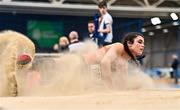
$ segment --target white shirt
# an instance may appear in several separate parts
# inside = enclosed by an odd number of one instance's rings
[[[109,13],[105,13],[107,14],[103,15],[103,17],[99,27],[99,29],[104,29],[104,24],[107,24],[105,25],[109,24],[110,28],[110,33],[107,33],[107,35],[105,41],[106,42],[112,43],[113,36],[112,27],[113,21],[112,17]],[[102,37],[104,33],[100,33],[100,34]]]
[[[77,53],[85,51],[84,50],[84,43],[80,42],[78,42],[76,43],[70,44],[69,47],[69,51],[72,52],[76,52]]]

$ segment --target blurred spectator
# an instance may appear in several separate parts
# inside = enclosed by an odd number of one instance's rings
[[[79,36],[77,32],[75,31],[71,31],[69,34],[70,45],[71,44],[80,42],[79,41]]]
[[[99,27],[98,31],[99,33],[99,38],[101,38],[100,43],[101,41],[101,45],[107,45],[112,43],[113,36],[112,27],[113,21],[112,16],[108,13],[107,9],[107,5],[105,1],[103,1],[99,3],[98,8],[99,6],[99,11],[101,15],[101,17],[99,19],[100,24]]]
[[[80,42],[78,38],[79,38],[79,36],[77,32],[75,31],[71,31],[69,35],[70,44],[69,45],[69,51],[72,52],[79,52],[83,51],[84,47],[83,49],[84,45],[82,42]]]
[[[98,40],[95,36],[95,32],[94,34],[95,28],[94,21],[92,20],[91,19],[88,23],[88,37],[93,41],[96,43],[98,42]]]
[[[54,51],[58,53],[61,52],[68,52],[69,50],[69,41],[67,37],[65,36],[63,36],[59,38],[59,43],[54,45],[53,48]]]
[[[58,53],[59,49],[59,44],[55,43],[57,44],[54,44],[53,49],[54,52]]]
[[[58,47],[59,51],[60,52],[65,52],[69,51],[69,41],[67,37],[66,36],[62,36],[61,38],[60,36],[59,43],[59,49]]]
[[[179,76],[178,71],[178,67],[179,63],[178,56],[174,54],[175,55],[172,55],[173,62],[172,62],[171,66],[173,70],[173,74],[175,75],[173,75],[175,79],[175,84],[178,84],[178,78]]]

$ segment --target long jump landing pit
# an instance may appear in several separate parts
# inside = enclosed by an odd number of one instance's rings
[[[51,91],[50,95],[45,97],[41,96],[28,96],[24,95],[16,97],[0,97],[0,110],[57,110],[65,110],[63,109],[70,110],[97,110],[101,109],[110,110],[122,110],[120,109],[127,110],[180,110],[180,89],[178,88],[165,88],[161,89],[142,89],[130,90],[110,91],[106,91],[100,92],[86,93],[75,95],[58,95],[56,96],[52,94],[56,92],[52,90]],[[45,59],[44,69],[48,64],[48,68],[52,60]],[[67,92],[72,91],[69,88]],[[47,72],[51,73],[55,73],[53,72],[49,71]],[[45,92],[42,89],[41,93]],[[46,75],[45,79],[50,77],[48,77]],[[79,80],[75,80],[72,84],[76,81],[78,81]],[[145,80],[142,81],[145,82]],[[49,74],[52,75],[54,74]]]
[[[58,109],[60,110],[65,109],[72,110],[76,109],[87,110],[98,110],[96,109],[118,110],[122,109],[129,110],[174,110],[180,110],[180,89],[159,89],[155,90],[129,90],[116,92],[100,93],[86,94],[82,95],[70,96],[47,97],[0,97],[0,110],[26,110],[24,109],[32,110],[36,109],[37,110],[43,110]]]

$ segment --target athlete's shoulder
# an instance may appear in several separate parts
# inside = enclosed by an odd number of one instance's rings
[[[117,47],[123,47],[123,44],[118,42],[113,44],[113,45]]]
[[[124,49],[124,47],[122,43],[115,43],[113,44],[115,49],[116,49],[117,53],[121,53]]]

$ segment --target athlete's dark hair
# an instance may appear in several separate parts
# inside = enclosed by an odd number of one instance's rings
[[[124,37],[122,42],[124,46],[124,48],[127,53],[136,64],[138,65],[138,63],[136,59],[136,55],[135,57],[129,49],[128,44],[128,43],[132,43],[133,44],[134,43],[134,39],[138,36],[140,36],[144,37],[143,34],[136,32],[129,32],[131,33],[127,33]]]

